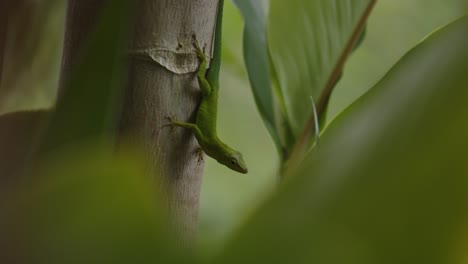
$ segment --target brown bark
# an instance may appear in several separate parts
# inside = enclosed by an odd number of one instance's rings
[[[173,221],[176,235],[181,242],[190,245],[195,239],[198,227],[198,213],[200,192],[204,163],[197,151],[198,145],[191,132],[180,128],[173,129],[163,126],[168,123],[167,116],[178,120],[193,122],[200,95],[195,73],[198,63],[192,44],[192,35],[195,34],[200,44],[210,51],[214,30],[218,0],[139,0],[138,4],[133,38],[129,50],[130,63],[128,84],[125,92],[121,123],[121,134],[144,146],[147,152],[152,166],[148,171],[154,177],[156,187],[162,191],[167,199],[166,203]]]

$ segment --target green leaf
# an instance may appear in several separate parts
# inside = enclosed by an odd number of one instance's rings
[[[126,147],[121,148],[120,154],[115,154],[112,146],[98,147],[93,143],[70,148],[54,156],[50,156],[28,174],[29,180],[0,202],[0,207],[3,214],[0,220],[0,244],[9,246],[2,248],[2,260],[8,259],[7,263],[174,263],[181,260],[186,254],[175,250],[175,241],[169,236],[167,218],[163,213],[160,196],[155,195],[152,180],[146,177],[144,159],[138,152]]]
[[[296,177],[290,178],[274,197],[258,210],[227,246],[224,252],[216,259],[215,263],[244,263],[257,260],[267,263],[460,263],[467,261],[466,248],[468,240],[467,224],[468,218],[468,164],[466,160],[468,153],[468,103],[468,76],[466,72],[468,65],[468,17],[464,17],[437,31],[420,43],[403,57],[373,89],[358,100],[326,129],[318,151],[304,162]]]
[[[309,97],[313,97],[316,103],[319,116],[324,112],[332,89],[342,71],[343,64],[355,45],[362,31],[371,8],[375,2],[374,0],[322,0],[308,1],[294,0],[290,1],[276,0],[271,0],[268,28],[268,42],[271,59],[279,84],[279,100],[286,114],[287,122],[291,128],[294,138],[298,139],[302,136],[310,137],[313,130],[313,112]],[[293,146],[287,146],[289,150]]]
[[[266,23],[267,1],[263,0],[252,1],[238,0],[233,1],[242,14],[245,23],[243,39],[244,53],[244,58],[248,73],[255,101],[262,118],[278,149],[280,151],[282,145],[276,124],[274,100],[272,87],[268,53],[266,38]]]

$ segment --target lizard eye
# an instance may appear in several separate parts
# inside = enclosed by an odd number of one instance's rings
[[[238,162],[234,159],[230,159],[232,160],[230,161],[232,165],[236,165],[237,163]]]

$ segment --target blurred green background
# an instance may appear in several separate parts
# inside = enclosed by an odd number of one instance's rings
[[[278,179],[276,172],[278,165],[278,159],[274,146],[258,113],[251,93],[242,57],[242,37],[243,25],[241,16],[230,1],[226,1],[223,35],[223,63],[221,75],[221,88],[219,116],[219,132],[220,136],[243,153],[249,168],[249,174],[243,175],[231,171],[207,158],[201,196],[199,245],[212,247],[220,246],[220,242],[242,222],[268,195],[274,189]],[[328,122],[347,106],[371,87],[410,49],[429,33],[462,15],[466,5],[465,1],[459,0],[446,1],[430,0],[416,0],[412,1],[394,0],[392,1],[378,1],[368,23],[366,38],[358,50],[354,52],[346,65],[344,75],[332,94],[327,117]]]
[[[275,188],[277,181],[278,158],[273,144],[264,126],[255,106],[244,65],[242,53],[242,40],[243,24],[241,16],[230,1],[226,1],[223,36],[223,65],[221,75],[221,90],[219,116],[219,133],[221,138],[242,152],[249,167],[249,174],[243,175],[230,170],[211,159],[206,159],[206,164],[201,196],[199,245],[216,248],[224,238],[238,226],[268,195]],[[460,16],[467,7],[466,1],[462,0],[441,1],[437,0],[394,0],[378,2],[369,20],[366,37],[362,45],[352,56],[346,65],[344,75],[332,94],[328,114],[328,122],[348,105],[374,85],[403,54],[429,33]],[[31,79],[11,85],[10,89],[0,92],[0,103],[3,98],[13,98],[12,102],[31,101],[35,109],[49,107],[55,99],[55,90],[58,79],[59,59],[53,64],[52,73],[43,74],[43,62],[60,56],[60,47],[62,43],[64,12],[63,1],[54,1],[58,3],[55,16],[45,18],[31,17],[29,26],[38,26],[36,37],[47,36],[47,44],[35,48],[40,51],[27,72],[20,72],[19,80],[25,80],[25,75]],[[24,105],[12,105],[7,102],[2,103],[9,109],[24,109]],[[28,100],[18,100],[24,96],[28,96]],[[15,48],[15,42],[7,44]],[[26,83],[36,83],[31,87]],[[18,91],[18,95],[10,95]],[[13,67],[10,72],[16,72]],[[36,21],[43,21],[42,25]]]

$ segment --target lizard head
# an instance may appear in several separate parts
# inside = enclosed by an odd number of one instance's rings
[[[248,171],[246,164],[243,159],[242,154],[236,151],[235,151],[227,157],[227,159],[222,161],[221,163],[222,163],[228,167],[233,170],[241,173],[246,174]]]

